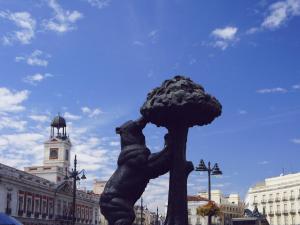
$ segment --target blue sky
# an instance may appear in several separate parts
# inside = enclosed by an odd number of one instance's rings
[[[300,113],[300,29],[300,0],[221,1],[177,0],[169,1],[123,0],[80,0],[68,1],[51,0],[11,1],[0,0],[0,162],[19,168],[28,165],[38,165],[42,163],[42,144],[48,136],[51,119],[59,112],[66,117],[74,151],[79,157],[80,166],[87,169],[89,180],[85,185],[90,186],[94,178],[107,179],[114,170],[116,158],[119,152],[118,137],[114,132],[115,127],[130,119],[139,117],[139,109],[150,90],[176,74],[186,75],[204,86],[207,91],[217,97],[223,106],[223,115],[208,126],[191,128],[189,133],[187,157],[197,164],[201,158],[219,163],[225,176],[213,179],[213,188],[221,189],[226,193],[237,192],[244,196],[250,186],[267,177],[279,175],[283,170],[287,173],[300,171],[298,160],[300,147],[299,117]],[[152,181],[144,195],[146,203],[153,208],[159,205],[161,209],[166,199],[168,180],[165,176],[156,181]],[[154,152],[162,148],[165,129],[149,125],[145,130],[148,145]],[[193,194],[206,189],[206,176],[193,172],[189,179],[189,193]]]

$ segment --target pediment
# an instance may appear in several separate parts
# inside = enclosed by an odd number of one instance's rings
[[[62,183],[57,186],[56,191],[58,193],[63,193],[68,195],[72,195],[73,191],[72,184],[72,182],[68,181],[63,181]]]

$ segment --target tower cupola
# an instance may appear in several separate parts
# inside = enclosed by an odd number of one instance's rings
[[[58,115],[52,120],[51,125],[51,137],[64,138],[68,137],[67,136],[66,129],[66,122],[64,118],[62,116]],[[56,135],[55,133],[56,130]]]

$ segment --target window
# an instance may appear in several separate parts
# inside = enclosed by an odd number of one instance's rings
[[[52,215],[53,215],[54,208],[53,207],[53,200],[49,200],[49,214]]]
[[[291,220],[292,218],[292,225],[295,225],[295,216],[292,216]]]
[[[68,212],[67,211],[67,205],[66,201],[63,201],[63,215],[66,216],[67,216]]]
[[[85,208],[81,207],[81,217],[83,220],[84,216],[84,209]]]
[[[98,212],[96,207],[95,209],[95,219],[97,222],[98,218]]]
[[[24,209],[24,195],[20,195],[19,193],[18,200],[18,211],[23,211]]]
[[[188,209],[188,215],[191,215],[191,209]]]
[[[281,217],[279,215],[277,218],[277,224],[280,225],[281,223]]]
[[[197,216],[197,225],[201,225],[201,220],[199,216]]]
[[[35,203],[34,206],[35,210],[34,211],[38,213],[40,212],[40,199],[35,199]]]
[[[57,215],[61,215],[61,200],[58,200],[57,205]]]
[[[6,207],[7,209],[11,209],[11,202],[12,198],[11,195],[12,197],[11,193],[7,193],[6,203]]]
[[[27,212],[32,212],[32,197],[31,196],[27,196]]]
[[[292,201],[291,206],[291,210],[294,210],[294,203]]]
[[[284,225],[288,225],[288,217],[286,216],[284,216]]]
[[[65,154],[65,160],[69,160],[69,151],[70,150],[66,149]]]
[[[254,196],[254,200],[253,201],[255,205],[257,202],[257,196]]]
[[[58,159],[58,148],[50,148],[50,154],[49,158],[52,159]]]
[[[42,213],[47,214],[47,201],[45,200],[43,200],[42,205]]]

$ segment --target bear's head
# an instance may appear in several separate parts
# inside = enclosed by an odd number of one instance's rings
[[[138,144],[136,145],[145,145],[145,136],[144,136],[142,131],[145,126],[146,126],[147,122],[142,118],[140,119],[135,121],[129,120],[131,121],[128,121],[119,127],[116,128],[116,133],[120,135],[121,139],[121,147],[122,149],[126,146]]]

